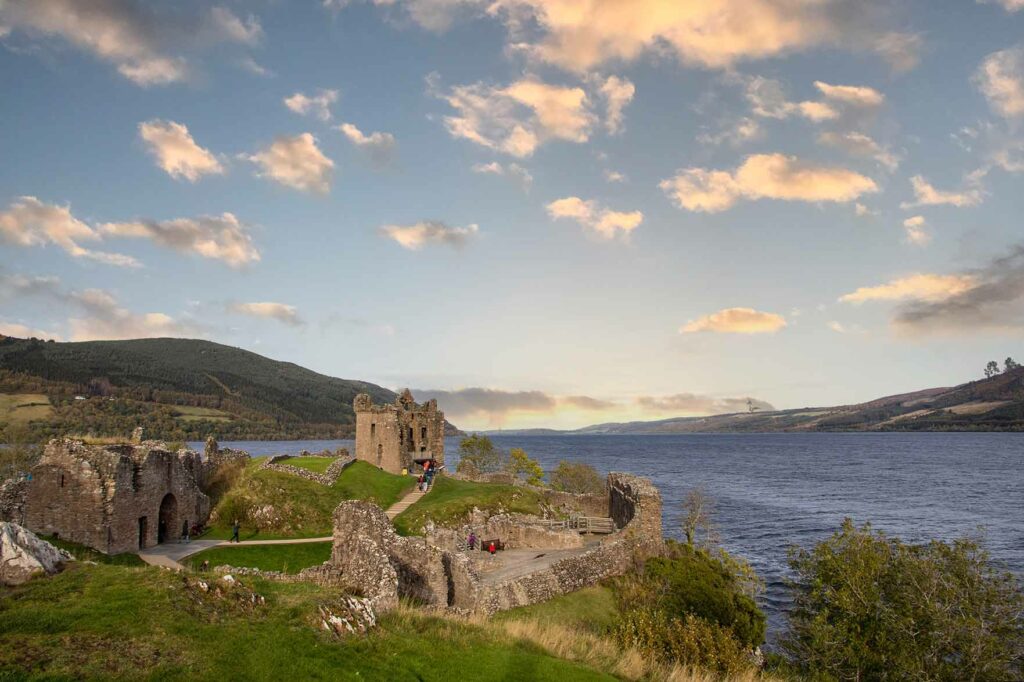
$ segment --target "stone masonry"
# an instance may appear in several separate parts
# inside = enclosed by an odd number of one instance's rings
[[[55,439],[48,444],[40,461],[32,470],[25,503],[25,525],[36,533],[51,534],[111,554],[136,551],[164,542],[174,542],[180,539],[184,527],[204,523],[210,514],[210,501],[201,486],[220,461],[238,461],[240,453],[214,451],[212,459],[191,450],[168,451],[164,442],[146,441],[134,444],[91,446],[75,440]]]
[[[434,459],[440,467],[444,461],[444,413],[438,409],[435,399],[420,405],[415,402],[410,392],[407,388],[399,396],[393,404],[375,405],[368,394],[357,394],[353,405],[356,416],[355,457],[392,473],[400,473],[404,469],[412,471],[415,459]]]

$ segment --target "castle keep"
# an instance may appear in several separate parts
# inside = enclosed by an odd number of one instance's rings
[[[438,467],[444,463],[444,414],[438,408],[435,399],[420,405],[415,402],[410,392],[407,388],[401,393],[393,404],[375,405],[368,394],[357,394],[353,404],[356,417],[355,457],[392,473],[400,473],[404,469],[412,470],[412,466],[416,461],[434,460]]]

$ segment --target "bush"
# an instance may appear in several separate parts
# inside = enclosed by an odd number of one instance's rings
[[[590,465],[585,463],[562,460],[554,471],[550,473],[550,483],[552,488],[559,491],[574,493],[602,493],[605,489],[605,482],[594,468]]]
[[[462,439],[459,446],[460,460],[456,469],[457,473],[461,473],[473,475],[481,473],[493,473],[499,471],[502,466],[500,454],[487,435],[472,435]]]
[[[780,644],[799,673],[821,679],[1015,680],[1024,678],[1024,594],[1017,578],[997,570],[977,542],[962,539],[949,544],[936,541],[923,545],[908,545],[865,526],[858,528],[848,518],[836,534],[809,550],[795,549],[789,561],[795,574],[795,605],[789,616],[790,631]]]
[[[732,675],[748,671],[754,667],[751,654],[733,635],[731,629],[718,626],[692,614],[687,614],[681,617],[669,617],[663,611],[651,610],[632,610],[624,616],[616,629],[616,637],[623,648],[635,648],[651,654],[661,662],[702,668],[724,674]]]
[[[527,484],[538,486],[543,485],[543,477],[544,473],[540,463],[529,457],[525,450],[518,448],[512,448],[509,454],[508,462],[506,469],[509,473],[518,478],[522,478]]]

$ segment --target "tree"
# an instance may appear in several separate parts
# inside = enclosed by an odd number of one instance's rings
[[[600,493],[605,491],[605,484],[598,472],[591,465],[581,462],[570,462],[562,459],[554,471],[550,473],[549,479],[552,488],[559,491],[574,493]]]
[[[988,362],[986,366],[984,374],[986,378],[990,378],[995,375],[1000,373],[999,367],[997,362],[993,360]]]
[[[701,487],[695,487],[688,492],[682,504],[683,516],[681,523],[687,546],[692,548],[696,545],[707,548],[713,547],[719,540],[719,535],[713,519],[714,509],[713,501],[709,498]]]
[[[1004,363],[1004,372],[1008,372],[1015,369],[1019,368],[1021,365],[1012,359],[1012,357],[1007,357]]]
[[[462,439],[459,446],[460,458],[456,471],[460,473],[492,473],[501,470],[501,456],[488,436],[475,434]]]
[[[509,458],[507,466],[507,471],[514,476],[523,478],[528,485],[543,485],[543,480],[544,472],[539,462],[529,457],[525,450],[518,448],[512,448],[509,454]]]
[[[790,630],[780,644],[801,676],[809,679],[862,680],[1014,680],[1024,676],[1024,597],[1018,577],[997,570],[979,544],[970,540],[909,545],[871,529],[870,524],[858,528],[847,518],[839,531],[810,550],[794,549],[789,560],[795,575],[795,604],[788,615]]]

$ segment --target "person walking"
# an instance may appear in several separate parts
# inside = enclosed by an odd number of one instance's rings
[[[474,531],[470,531],[467,541],[468,549],[471,551],[475,549],[477,539]]]
[[[236,542],[236,543],[240,542],[239,534],[240,532],[240,522],[236,519],[233,524],[232,529],[232,537],[230,541]]]

